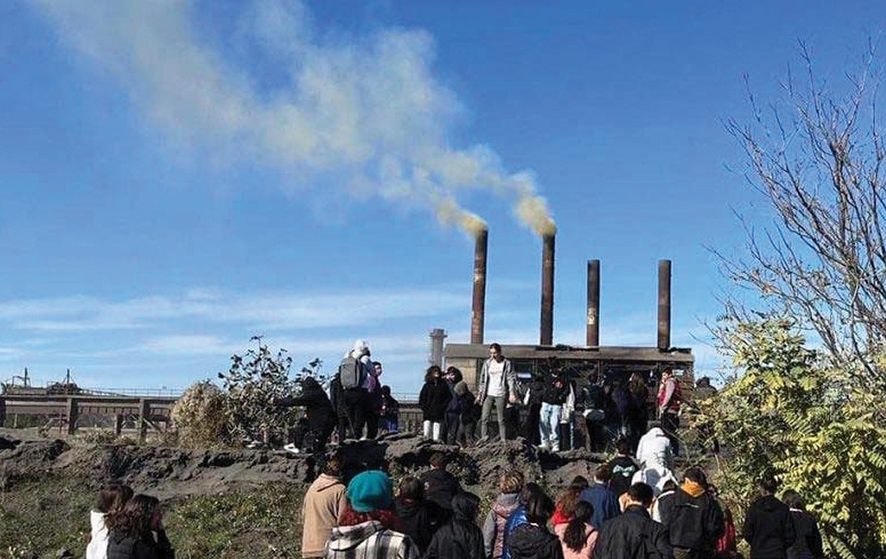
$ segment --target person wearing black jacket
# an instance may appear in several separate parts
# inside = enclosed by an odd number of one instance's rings
[[[309,436],[310,442],[306,441],[302,444],[306,447],[309,446],[315,454],[324,452],[329,438],[335,428],[336,414],[328,396],[314,377],[305,377],[300,381],[301,391],[300,395],[287,397],[278,401],[278,405],[285,407],[298,406],[304,406],[309,425]]]
[[[626,506],[624,513],[604,523],[597,540],[593,555],[594,559],[673,559],[673,554],[666,528],[652,520],[647,510],[653,501],[653,492],[651,487],[644,483],[635,483],[628,489]]]
[[[461,416],[461,402],[456,393],[455,388],[458,384],[463,382],[463,376],[460,370],[455,367],[451,366],[446,369],[445,383],[450,392],[450,398],[446,408],[444,426],[446,443],[450,445],[455,445]]]
[[[586,432],[585,446],[588,451],[595,452],[602,452],[606,446],[605,426],[606,422],[607,397],[597,371],[592,371],[588,377],[588,385],[584,392],[583,414],[584,418],[583,424]]]
[[[166,535],[162,522],[162,512],[157,499],[151,496],[140,494],[131,498],[124,507],[107,516],[106,522],[109,532],[107,554],[107,559],[175,559],[175,553]]]
[[[556,453],[560,450],[559,426],[564,416],[564,408],[574,406],[574,391],[566,370],[562,367],[556,357],[548,358],[547,366],[548,370],[545,381],[545,388],[542,397],[540,424],[540,446]]]
[[[330,398],[334,411],[337,422],[337,430],[339,443],[343,443],[346,439],[354,437],[354,434],[348,410],[345,392],[341,384],[340,375],[336,374],[333,378],[330,384]]]
[[[717,542],[725,530],[724,515],[718,502],[708,491],[707,478],[700,468],[690,468],[685,472],[683,485],[677,489],[673,498],[662,517],[662,524],[668,528],[670,541],[676,559],[692,559],[708,557],[715,550]]]
[[[527,416],[524,428],[524,436],[529,444],[536,446],[540,445],[540,415],[543,395],[545,390],[544,375],[538,372],[534,372],[531,381],[528,385],[523,404],[527,407]]]
[[[436,531],[424,555],[424,559],[485,559],[485,552],[483,534],[475,522],[479,510],[480,500],[475,494],[464,492],[458,492],[452,499],[452,506],[453,514],[449,522]]]
[[[449,513],[433,502],[426,500],[422,483],[417,478],[409,476],[403,479],[398,486],[398,495],[394,502],[395,509],[398,519],[396,530],[411,537],[419,549],[419,553],[424,554],[434,535],[439,528],[449,518]]]
[[[793,545],[796,539],[796,532],[789,508],[774,496],[778,486],[777,481],[772,477],[766,477],[760,483],[760,489],[761,497],[752,503],[746,515],[743,530],[743,538],[749,543],[751,550],[750,559],[787,559],[787,549]]]
[[[455,494],[461,491],[461,487],[457,479],[450,473],[446,469],[448,462],[446,455],[441,452],[435,452],[430,458],[431,470],[427,471],[420,478],[423,484],[425,498],[430,501],[434,502],[448,511],[452,509],[451,501]]]
[[[563,559],[562,546],[558,537],[550,532],[546,526],[555,509],[553,501],[543,491],[530,496],[525,505],[526,523],[518,526],[511,533],[506,535],[506,543],[510,559]]]
[[[430,438],[437,442],[442,442],[442,428],[446,410],[450,401],[452,394],[445,380],[441,378],[441,370],[439,366],[433,365],[426,370],[425,383],[420,393],[419,406],[423,413],[423,434],[425,438]]]
[[[822,545],[822,537],[815,519],[805,510],[805,503],[798,493],[792,490],[787,490],[782,494],[783,501],[789,508],[797,534],[795,542],[787,551],[787,559],[820,559],[824,557]]]

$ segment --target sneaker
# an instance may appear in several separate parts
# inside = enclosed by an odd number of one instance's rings
[[[298,454],[300,453],[300,449],[293,444],[291,442],[290,444],[284,445],[283,449],[287,452],[291,453],[292,454]]]

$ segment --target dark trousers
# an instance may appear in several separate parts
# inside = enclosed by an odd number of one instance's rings
[[[308,432],[303,441],[304,446],[299,448],[309,449],[315,454],[321,454],[325,452],[330,437],[336,425],[331,421],[330,422]]]
[[[540,417],[541,403],[537,404],[529,404],[527,418],[524,430],[524,437],[526,438],[527,442],[535,446],[541,445],[540,436]]]
[[[359,388],[354,388],[345,390],[345,401],[347,408],[348,419],[350,420],[350,426],[353,430],[353,434],[354,438],[361,438],[363,434],[363,430],[366,423],[368,393],[365,389]]]
[[[372,410],[368,410],[365,414],[366,436],[370,439],[374,439],[378,436],[379,422],[379,414]]]
[[[455,443],[464,446],[470,446],[474,444],[475,440],[476,422],[470,422],[468,423],[459,423],[457,427],[457,432],[455,440]]]
[[[560,450],[572,450],[572,425],[569,423],[560,423],[558,427],[558,431],[559,445]]]
[[[443,437],[447,444],[451,445],[455,445],[457,441],[458,429],[460,422],[460,413],[456,412],[447,411],[444,420],[444,424],[445,436]]]
[[[679,416],[675,413],[665,412],[661,414],[661,421],[662,429],[671,442],[672,450],[675,456],[679,455],[679,441],[677,435],[677,431],[679,424]]]

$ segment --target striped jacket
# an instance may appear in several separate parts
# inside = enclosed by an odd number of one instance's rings
[[[379,521],[369,521],[352,526],[340,527],[333,529],[331,536],[326,545],[325,554],[325,559],[419,559],[419,553],[417,547],[407,535],[384,528]]]

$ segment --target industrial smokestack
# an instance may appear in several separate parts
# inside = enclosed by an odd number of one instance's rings
[[[477,231],[475,244],[474,272],[472,309],[471,344],[484,344],[485,304],[487,264],[488,231],[485,227]]]
[[[658,266],[658,327],[657,346],[659,350],[669,350],[671,343],[671,260],[660,260]]]
[[[555,235],[551,233],[543,235],[542,274],[542,283],[540,329],[540,345],[548,346],[553,345],[553,316],[554,294],[554,273],[555,251]]]
[[[599,323],[600,301],[600,260],[590,260],[587,264],[587,314],[586,337],[586,346],[591,347],[599,346]]]

